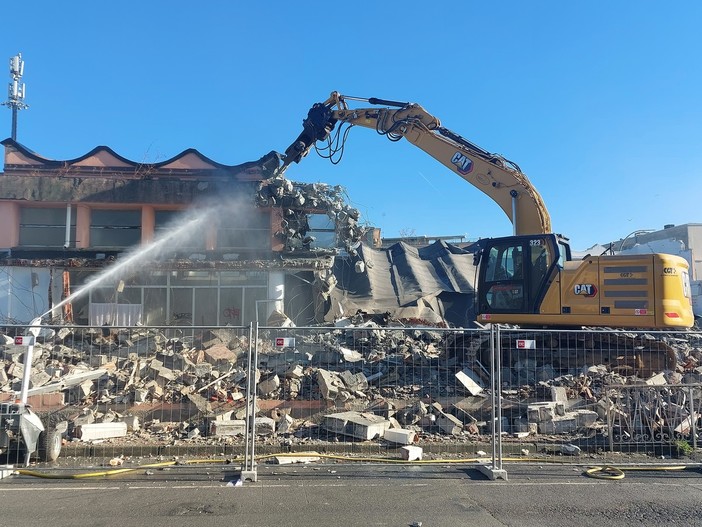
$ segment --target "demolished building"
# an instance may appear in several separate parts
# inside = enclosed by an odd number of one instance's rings
[[[0,218],[4,227],[0,235],[0,323],[26,322],[47,312],[52,320],[85,325],[244,325],[282,311],[297,325],[324,323],[360,311],[377,314],[390,312],[393,316],[461,326],[471,320],[474,269],[471,254],[441,242],[420,250],[400,244],[380,252],[379,230],[362,226],[358,211],[346,204],[343,188],[333,185],[296,183],[275,175],[280,159],[274,151],[253,162],[236,165],[219,164],[192,148],[158,164],[129,161],[103,145],[77,158],[61,161],[44,158],[9,138],[4,145],[4,172],[0,174]],[[140,259],[138,263],[86,290],[85,294],[62,303],[100,274],[123,263],[144,247],[159,241],[166,241],[157,256]],[[194,232],[182,237],[178,221],[190,210],[209,211],[208,219]]]

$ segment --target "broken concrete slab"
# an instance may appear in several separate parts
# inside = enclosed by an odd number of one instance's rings
[[[281,455],[271,458],[272,463],[281,465],[288,464],[303,464],[316,462],[321,459],[320,455],[316,452],[308,452],[304,453],[289,455]]]
[[[261,380],[260,380],[257,387],[259,396],[265,397],[270,395],[274,392],[279,389],[281,384],[278,375],[274,375]]]
[[[340,389],[344,389],[344,384],[337,374],[324,369],[317,369],[316,377],[320,392],[323,398],[326,399],[332,400],[336,399],[339,394]]]
[[[389,429],[384,432],[383,437],[386,440],[390,442],[405,445],[410,445],[416,442],[418,439],[417,433],[415,431],[406,429]]]
[[[236,362],[238,355],[223,344],[218,344],[203,351],[205,360],[213,366],[219,368],[224,367],[229,368],[230,364]]]
[[[75,428],[74,436],[82,441],[90,441],[104,439],[123,437],[127,435],[128,431],[128,427],[126,422],[111,422],[109,423],[99,423],[83,424]]]
[[[214,436],[242,436],[246,434],[246,422],[244,419],[222,420],[218,420],[216,419],[211,422],[210,434]]]
[[[330,432],[348,436],[363,440],[369,440],[381,437],[390,426],[389,421],[377,415],[369,413],[353,412],[343,412],[324,416],[322,425],[326,430]]]
[[[471,368],[464,368],[463,370],[456,373],[455,376],[468,393],[475,396],[482,392],[483,390],[479,376],[475,374]]]

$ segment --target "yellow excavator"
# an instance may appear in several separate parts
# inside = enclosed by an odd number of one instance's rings
[[[494,200],[510,218],[514,228],[514,236],[484,239],[477,255],[479,266],[477,287],[478,323],[504,323],[532,327],[558,326],[575,327],[585,326],[670,329],[691,327],[694,323],[688,264],[682,257],[666,254],[589,256],[573,261],[567,238],[551,232],[551,220],[541,196],[515,163],[481,148],[441,125],[440,120],[419,105],[373,98],[350,97],[333,92],[326,101],[314,104],[303,121],[303,131],[284,153],[278,175],[282,174],[291,163],[299,163],[318,142],[326,141],[328,150],[338,149],[348,135],[348,127],[342,133],[342,125],[369,127],[394,142],[404,138],[443,164]],[[368,103],[371,107],[349,108],[349,101]]]

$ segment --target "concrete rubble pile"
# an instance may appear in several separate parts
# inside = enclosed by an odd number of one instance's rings
[[[338,252],[335,248],[322,249],[315,246],[315,238],[310,234],[309,213],[326,214],[335,226],[335,236],[350,254],[354,254],[365,231],[359,224],[360,212],[345,203],[343,187],[320,183],[308,184],[293,182],[282,177],[275,177],[262,181],[259,185],[255,199],[256,205],[260,207],[276,207],[282,209],[281,230],[275,235],[284,242],[286,251],[293,251]]]
[[[256,433],[265,442],[288,445],[335,441],[378,441],[392,445],[408,445],[418,442],[465,442],[485,440],[493,430],[489,393],[490,333],[484,332],[442,331],[430,328],[399,328],[383,326],[359,316],[316,331],[262,330],[259,335],[256,375]],[[47,397],[70,414],[69,439],[80,441],[102,440],[226,442],[239,441],[246,432],[246,390],[250,342],[245,334],[235,329],[192,330],[194,337],[184,337],[181,330],[169,330],[65,327],[44,332],[35,347],[29,395]],[[517,351],[503,345],[502,430],[514,437],[590,437],[604,434],[609,421],[618,439],[634,441],[644,436],[665,437],[668,429],[684,435],[700,415],[686,410],[691,396],[697,409],[702,406],[702,335],[689,333],[689,338],[651,337],[651,342],[664,343],[665,362],[674,353],[675,367],[654,372],[629,368],[625,363],[587,364],[590,359],[603,356],[594,348],[567,362],[549,346]],[[22,386],[24,348],[18,347],[10,336],[0,335],[3,365],[0,369],[0,398],[12,399]],[[281,333],[294,336],[294,343],[283,347],[276,343]],[[674,388],[680,385],[697,384],[697,389]]]

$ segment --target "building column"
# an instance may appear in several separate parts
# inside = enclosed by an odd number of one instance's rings
[[[20,219],[20,208],[18,203],[6,201],[0,201],[0,225],[2,225],[2,229],[0,229],[0,248],[11,248],[19,246]]]
[[[145,245],[153,241],[155,230],[155,210],[153,206],[143,204],[141,212],[141,244]]]
[[[76,234],[75,247],[81,249],[85,249],[90,247],[91,210],[89,206],[78,204],[76,207]]]
[[[284,307],[285,273],[281,271],[270,271],[268,277],[268,299],[266,311],[266,319],[268,319],[274,310],[284,313]]]

